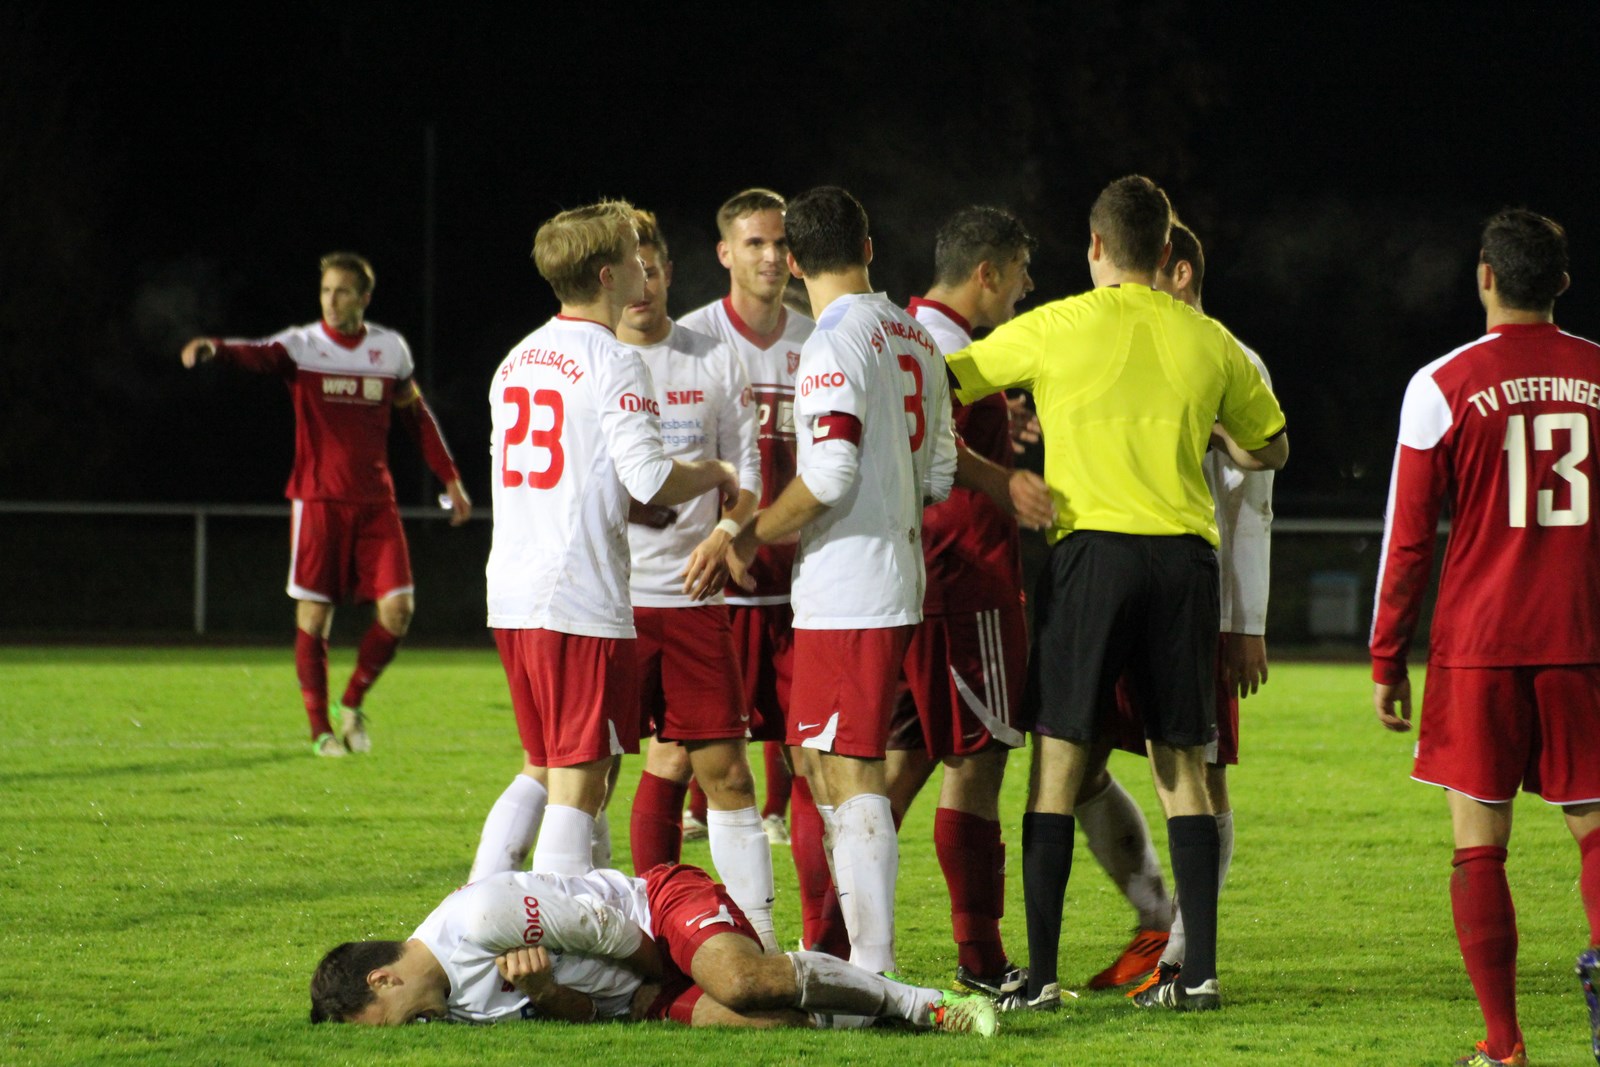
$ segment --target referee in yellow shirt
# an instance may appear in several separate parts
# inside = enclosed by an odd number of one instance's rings
[[[1023,821],[1024,881],[1031,971],[1027,988],[1001,1007],[1047,1009],[1059,1006],[1058,959],[1061,920],[1074,843],[1073,807],[1100,717],[1114,709],[1114,686],[1125,671],[1140,699],[1155,784],[1166,814],[1174,877],[1189,942],[1185,967],[1173,1006],[1185,1011],[1220,1007],[1216,975],[1218,835],[1205,783],[1203,750],[1215,731],[1214,677],[1219,622],[1218,533],[1200,461],[1209,446],[1225,447],[1247,469],[1279,469],[1289,456],[1283,411],[1257,371],[1225,328],[1152,287],[1170,251],[1171,206],[1164,192],[1146,177],[1130,176],[1109,184],[1091,207],[1089,261],[1094,290],[1034,309],[947,358],[961,404],[1013,386],[1033,390],[1043,432],[1046,476],[1057,512],[1049,561],[1036,592],[1034,637],[1024,709],[1037,733],[1028,809]]]

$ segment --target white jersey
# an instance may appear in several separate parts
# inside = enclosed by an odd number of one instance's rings
[[[965,320],[954,317],[955,313],[945,305],[929,300],[913,300],[909,313],[927,330],[941,354],[957,352],[971,344],[973,339],[969,327]]]
[[[796,438],[794,414],[796,376],[803,344],[814,328],[813,320],[785,308],[776,331],[769,335],[758,335],[738,314],[727,296],[682,317],[679,324],[721,340],[733,350],[746,372],[757,414],[762,486],[761,508],[771,504],[793,478],[796,470]],[[789,603],[793,552],[792,545],[763,546],[750,570],[757,587],[751,592],[730,585],[726,600],[729,604],[743,606]]]
[[[479,1024],[517,1018],[537,1018],[539,1014],[524,994],[506,987],[494,960],[511,949],[542,945],[552,957],[552,977],[557,985],[585,994],[594,1001],[598,1018],[626,1017],[642,978],[616,961],[634,953],[651,929],[644,881],[613,870],[596,870],[574,877],[527,872],[501,872],[466,885],[448,896],[411,935],[429,949],[446,973],[450,987],[448,1008],[451,1019]]]
[[[1245,472],[1235,465],[1223,450],[1210,450],[1205,456],[1203,471],[1215,503],[1215,515],[1220,536],[1221,632],[1264,635],[1269,592],[1273,470]],[[1258,354],[1241,344],[1243,351],[1258,370],[1270,390],[1271,377]]]
[[[638,353],[650,372],[661,414],[661,433],[666,456],[681,460],[723,459],[733,464],[738,471],[740,488],[761,498],[762,484],[757,438],[757,417],[745,371],[730,348],[711,336],[674,324],[666,340],[651,346],[627,346]],[[634,607],[691,607],[701,603],[722,603],[721,594],[699,603],[683,593],[681,574],[693,549],[710,534],[721,516],[718,494],[706,493],[676,507],[676,522],[660,530],[632,522],[627,529],[632,561],[631,596]]]
[[[925,575],[920,535],[923,504],[949,496],[956,462],[950,402],[942,357],[923,327],[881,293],[840,296],[826,308],[802,351],[796,403],[799,477],[805,481],[809,466],[823,462],[818,440],[829,432],[823,421],[831,412],[853,416],[861,424],[854,484],[819,519],[802,529],[794,574],[794,626],[798,629],[869,629],[920,623]]]
[[[570,634],[608,638],[634,638],[629,585],[629,554],[626,524],[629,497],[648,502],[668,478],[673,462],[663,454],[654,389],[643,361],[597,322],[556,317],[514,347],[496,372],[490,389],[493,539],[487,567],[488,625],[498,628],[543,628]]]

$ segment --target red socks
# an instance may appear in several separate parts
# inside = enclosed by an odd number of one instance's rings
[[[297,628],[295,653],[297,674],[307,714],[313,742],[322,734],[333,732],[328,714],[327,675],[327,641]]]
[[[1505,873],[1506,848],[1481,846],[1454,850],[1450,886],[1453,915],[1463,959],[1487,1026],[1486,1045],[1490,1056],[1506,1058],[1522,1038],[1516,1015],[1515,981],[1518,940],[1514,908]]]
[[[791,850],[796,868],[801,899],[803,942],[807,949],[816,949],[844,958],[849,956],[848,934],[842,916],[824,852],[822,819],[805,778],[797,775],[793,781],[791,800]]]
[[[401,639],[388,631],[375,620],[365,634],[358,648],[357,663],[342,700],[343,705],[350,708],[360,708],[366,693],[394,657]]]
[[[680,861],[682,841],[682,811],[687,787],[644,771],[635,795],[630,822],[630,839],[635,876],[640,876],[652,867],[664,863],[676,864]]]
[[[773,815],[783,817],[789,805],[792,788],[792,776],[784,757],[784,746],[776,742],[765,742],[762,746],[764,759],[766,788],[764,806],[761,814],[764,819]]]
[[[1590,947],[1600,947],[1600,830],[1595,830],[1586,835],[1580,843],[1581,863],[1580,891],[1589,926]]]
[[[1001,972],[1007,963],[998,921],[1003,909],[1003,872],[1003,850],[999,823],[941,806],[935,813],[934,834],[935,849],[950,893],[953,933],[958,947],[958,963],[978,975],[992,976]]]

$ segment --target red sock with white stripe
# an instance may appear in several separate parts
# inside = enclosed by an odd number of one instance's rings
[[[313,741],[324,733],[333,733],[328,714],[327,670],[327,640],[297,628],[295,653],[297,674]]]
[[[682,841],[682,814],[687,784],[678,784],[644,770],[634,797],[630,821],[630,839],[634,871],[637,877],[658,864],[680,862]]]
[[[1481,846],[1454,850],[1450,886],[1453,915],[1462,956],[1487,1026],[1486,1046],[1489,1056],[1505,1059],[1523,1038],[1517,1020],[1515,987],[1518,938],[1514,908],[1505,872],[1506,848]]]
[[[394,658],[401,639],[374,621],[368,629],[358,648],[357,663],[347,685],[342,701],[343,706],[354,709],[360,708],[366,693]]]
[[[998,921],[1003,903],[992,899],[1003,881],[995,877],[995,866],[1000,860],[1000,823],[945,807],[936,809],[934,828],[935,850],[950,893],[953,935],[958,946],[958,964],[979,976],[996,976],[1007,964]]]

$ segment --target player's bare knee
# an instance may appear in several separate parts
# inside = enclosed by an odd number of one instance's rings
[[[414,599],[406,594],[383,599],[377,606],[377,620],[382,627],[395,637],[404,637],[408,631],[414,614]]]

